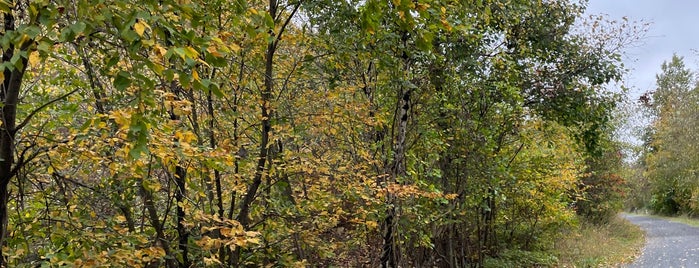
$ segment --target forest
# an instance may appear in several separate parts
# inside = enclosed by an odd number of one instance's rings
[[[643,35],[644,25],[585,15],[586,1],[558,0],[274,0],[0,0],[0,55],[0,267],[489,267],[508,256],[548,258],[558,236],[580,225],[605,225],[623,206],[630,189],[650,186],[624,164],[623,144],[614,135],[619,125],[615,112],[624,93],[612,88],[627,72],[621,61],[625,48]],[[646,104],[657,120],[648,130],[647,153],[641,158],[653,168],[653,208],[667,213],[698,212],[699,185],[691,182],[698,163],[672,160],[678,150],[697,149],[696,135],[675,125],[696,124],[695,107],[678,101],[696,99],[696,78],[675,59],[658,78],[663,83]],[[688,186],[679,192],[671,185]],[[681,137],[682,144],[666,138]]]

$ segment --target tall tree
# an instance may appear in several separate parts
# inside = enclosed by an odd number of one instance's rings
[[[663,63],[661,67],[661,73],[656,76],[657,89],[651,93],[652,99],[645,102],[646,106],[653,117],[652,125],[646,130],[649,134],[649,139],[643,159],[646,169],[646,175],[651,180],[652,196],[649,204],[654,211],[664,214],[689,213],[695,213],[697,207],[691,200],[697,194],[694,170],[697,162],[691,158],[681,157],[685,155],[691,155],[695,149],[697,140],[692,130],[697,123],[696,111],[697,89],[696,74],[686,67],[682,57],[674,55],[672,59]]]

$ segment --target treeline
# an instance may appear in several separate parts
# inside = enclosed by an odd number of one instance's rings
[[[650,124],[644,129],[643,144],[640,156],[637,162],[629,171],[632,184],[636,190],[634,195],[630,196],[628,205],[630,209],[649,209],[655,213],[666,215],[677,215],[682,214],[692,216],[698,215],[699,209],[699,182],[696,178],[699,165],[695,156],[699,150],[697,143],[699,139],[695,131],[699,125],[699,118],[697,112],[699,108],[699,86],[696,72],[686,66],[682,57],[674,55],[672,59],[663,63],[661,67],[661,71],[656,77],[656,89],[648,92],[641,96],[640,101],[643,110],[650,119]]]
[[[377,1],[271,0],[267,2],[235,0],[184,1],[78,0],[32,1],[0,0],[2,32],[0,163],[1,264],[9,266],[233,267],[237,266],[450,267],[483,266],[500,257],[550,250],[557,235],[580,221],[602,224],[620,208],[624,182],[618,174],[621,161],[618,144],[612,140],[612,112],[619,97],[603,88],[623,75],[619,57],[623,47],[639,35],[639,28],[594,17],[582,20],[585,4],[571,1]]]

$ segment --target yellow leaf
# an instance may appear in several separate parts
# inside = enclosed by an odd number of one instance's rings
[[[231,43],[229,46],[230,50],[234,51],[235,52],[239,52],[241,49],[242,48],[238,45],[234,43]]]
[[[142,43],[144,47],[152,47],[155,43],[156,42],[152,39],[145,39],[147,40],[142,40]]]
[[[231,234],[231,228],[220,228],[220,234],[224,237],[229,237],[233,236]]]
[[[426,9],[430,7],[430,5],[425,3],[418,3],[417,5],[417,9],[420,11],[425,11]]]
[[[366,226],[370,229],[376,229],[378,227],[378,223],[375,221],[366,221]]]
[[[2,71],[0,71],[0,83],[4,82],[4,72]]]
[[[200,81],[200,78],[197,71],[194,68],[192,71],[192,78],[196,81]]]
[[[215,264],[222,265],[224,264],[216,258],[214,258],[204,257],[204,262],[207,266]]]
[[[28,60],[29,64],[32,67],[37,67],[40,61],[41,60],[38,52],[36,51],[34,51],[30,53]]]
[[[154,49],[158,52],[161,57],[164,57],[166,55],[168,50],[160,45],[159,44],[155,44],[155,45]]]
[[[20,39],[20,41],[19,41],[17,46],[21,47],[23,44],[30,40],[29,36],[27,34],[23,34]]]
[[[142,21],[139,21],[135,23],[133,27],[137,34],[142,37],[144,33],[146,28],[151,28],[146,23]]]
[[[163,73],[164,69],[164,67],[162,65],[155,63],[153,64],[151,69],[157,74],[161,75]]]
[[[208,52],[215,57],[219,58],[224,56],[217,50],[219,49],[215,46],[210,46],[207,48],[207,52]]]
[[[188,46],[188,47],[185,48],[185,54],[191,58],[197,58],[199,54],[194,48]]]

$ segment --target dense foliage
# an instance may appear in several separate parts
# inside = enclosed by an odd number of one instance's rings
[[[699,204],[696,199],[699,195],[699,185],[696,181],[698,164],[694,156],[697,151],[697,137],[695,130],[699,123],[697,116],[698,92],[698,86],[695,72],[686,67],[682,57],[675,55],[671,60],[663,63],[661,73],[657,75],[657,89],[642,96],[641,101],[652,120],[650,125],[645,130],[644,150],[639,163],[635,168],[637,175],[633,181],[639,193],[649,193],[633,196],[632,205],[636,208],[648,207],[657,214],[674,215],[680,214],[696,215],[699,210]]]
[[[1,264],[13,267],[43,265],[148,267],[311,266],[457,267],[482,266],[509,255],[554,260],[544,252],[552,247],[556,234],[583,219],[602,224],[620,207],[623,181],[618,174],[621,155],[611,137],[611,115],[618,97],[603,88],[621,77],[620,50],[638,34],[638,29],[593,18],[580,20],[586,4],[569,1],[482,0],[470,1],[386,1],[272,0],[268,1],[130,0],[0,0],[2,35],[0,155],[0,224]]]

